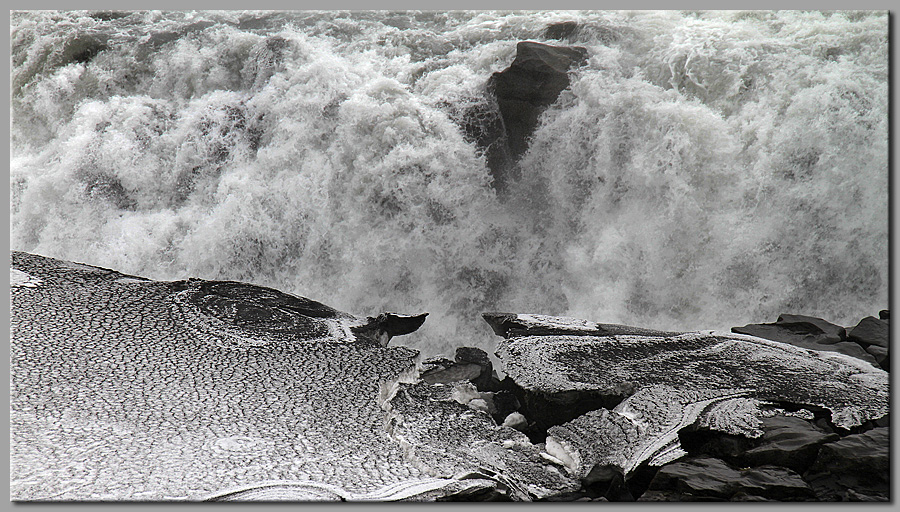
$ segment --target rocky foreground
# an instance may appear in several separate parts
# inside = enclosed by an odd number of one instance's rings
[[[157,282],[101,268],[16,252],[11,256],[11,499],[17,501],[205,500],[382,501],[386,500],[621,501],[889,501],[887,310],[848,330],[811,317],[782,315],[776,323],[735,328],[736,333],[660,331],[542,315],[486,313],[483,318],[501,338],[497,350],[505,376],[501,381],[486,352],[468,346],[457,349],[453,359],[440,357],[418,362],[416,351],[391,344],[391,338],[415,331],[426,317],[386,314],[362,319],[311,300],[244,283],[197,280]]]

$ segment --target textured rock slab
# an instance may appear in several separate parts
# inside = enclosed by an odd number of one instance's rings
[[[822,446],[814,463],[804,477],[810,482],[819,499],[830,501],[849,499],[849,491],[878,500],[889,497],[890,446],[889,431],[888,427],[879,427],[860,434],[849,435],[838,441],[826,444]]]
[[[505,488],[510,498],[525,501],[544,498],[578,489],[578,482],[566,475],[561,466],[550,459],[539,446],[533,445],[525,435],[512,428],[497,425],[486,413],[474,410],[459,403],[459,392],[454,386],[422,383],[413,385],[400,383],[383,405],[390,415],[389,425],[392,436],[404,447],[407,457],[429,476],[448,478],[463,475],[481,475],[495,480],[501,488]]]
[[[587,413],[561,426],[552,427],[548,430],[547,451],[565,462],[571,474],[584,479],[595,466],[611,466],[628,477],[645,459],[650,465],[659,466],[687,454],[680,448],[678,431],[695,423],[700,416],[714,404],[743,397],[747,392],[740,390],[681,390],[665,386],[650,386],[642,389],[611,410],[601,409]]]
[[[662,500],[669,501],[690,501],[710,499],[745,501],[746,495],[775,500],[806,500],[814,497],[812,489],[798,474],[789,469],[773,466],[744,469],[737,469],[718,459],[707,457],[696,457],[672,463],[661,468],[651,482],[647,498],[642,497],[640,501]]]
[[[497,335],[509,338],[528,336],[568,335],[589,336],[607,336],[627,334],[649,336],[671,336],[684,334],[680,332],[662,331],[615,324],[603,324],[575,318],[533,314],[497,313],[483,313],[482,316]]]
[[[12,500],[200,500],[232,488],[254,488],[273,481],[332,486],[351,496],[366,496],[429,477],[405,460],[398,444],[388,436],[378,398],[383,384],[414,376],[417,352],[401,347],[386,348],[373,341],[324,338],[312,343],[298,334],[297,302],[276,300],[281,292],[247,285],[227,285],[225,294],[205,281],[154,282],[105,269],[21,253],[12,253],[12,268],[41,281],[38,287],[14,287],[11,294],[10,399],[10,496]],[[297,299],[306,310],[331,315],[333,310]],[[217,298],[206,302],[198,291],[211,287]],[[285,321],[268,324],[262,318],[281,318]]]
[[[424,321],[427,314],[412,316],[388,314],[362,319],[309,299],[295,296],[269,288],[232,281],[209,281],[191,279],[174,285],[179,291],[172,296],[172,316],[199,335],[212,334],[222,346],[243,348],[281,343],[343,343],[366,342],[386,346],[391,337],[415,331]]]
[[[294,501],[347,501],[354,502],[377,501],[434,501],[439,499],[458,500],[479,496],[492,490],[496,483],[488,480],[474,479],[457,480],[451,479],[426,478],[419,480],[411,480],[388,486],[363,494],[348,492],[341,488],[332,485],[309,482],[274,481],[224,491],[210,497],[205,501]]]
[[[706,332],[664,337],[624,335],[603,337],[591,336],[533,336],[501,340],[497,351],[508,375],[525,389],[549,393],[578,390],[587,391],[613,392],[628,383],[636,389],[656,385],[665,385],[685,391],[698,390],[749,389],[751,398],[795,403],[826,408],[832,412],[832,421],[840,427],[849,428],[888,413],[888,373],[862,361],[840,354],[806,350],[789,345],[753,337],[733,334]]]

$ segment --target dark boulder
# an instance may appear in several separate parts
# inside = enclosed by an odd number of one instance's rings
[[[587,50],[582,47],[562,47],[533,42],[518,42],[516,56],[510,67],[503,71],[493,73],[487,84],[488,91],[495,97],[506,136],[492,136],[493,142],[488,148],[483,142],[478,142],[481,147],[487,147],[487,156],[489,163],[493,161],[504,168],[491,167],[495,187],[499,192],[506,190],[511,178],[512,164],[527,150],[530,137],[537,126],[539,117],[545,108],[555,102],[561,92],[569,86],[568,72],[570,68],[582,65],[587,61]],[[498,159],[494,153],[507,155]]]
[[[773,465],[785,467],[801,473],[807,469],[813,463],[820,448],[823,444],[840,439],[839,435],[823,431],[807,421],[796,417],[777,416],[763,419],[762,427],[764,434],[760,440],[760,444],[740,455],[738,459],[748,466]]]
[[[648,496],[642,496],[640,501],[647,501],[654,498],[669,501],[693,501],[742,499],[747,496],[784,501],[806,500],[813,497],[813,491],[799,475],[790,469],[773,466],[765,466],[747,469],[737,469],[718,459],[707,457],[697,457],[676,462],[663,466],[652,480],[648,491],[655,491]]]
[[[879,500],[888,497],[890,483],[889,472],[890,468],[889,427],[879,427],[860,434],[849,435],[839,441],[822,446],[816,460],[804,477],[811,485],[819,499],[825,501],[833,501],[850,500],[849,492]]]
[[[848,337],[863,346],[876,345],[883,348],[888,348],[889,334],[889,325],[886,321],[870,316],[863,319],[849,332]]]
[[[890,315],[889,312],[889,310],[883,310],[879,311],[879,318],[883,320],[888,320]]]
[[[781,314],[775,323],[761,324],[749,324],[742,327],[733,327],[731,332],[754,336],[813,350],[837,352],[857,358],[878,366],[877,360],[856,343],[845,341],[847,337],[846,330],[842,327],[836,325],[819,318],[801,315],[795,315]]]
[[[830,429],[824,429],[801,417],[779,415],[763,418],[760,425],[763,435],[757,438],[752,438],[704,429],[686,429],[679,434],[683,448],[693,455],[702,455],[717,458],[740,467],[753,467],[767,465],[774,465],[788,468],[800,473],[808,469],[814,461],[821,445],[838,440],[841,437]]]
[[[822,332],[829,340],[839,341],[848,339],[844,328],[826,321],[820,318],[802,315],[781,314],[776,321],[776,324],[797,331],[805,330],[810,333]]]

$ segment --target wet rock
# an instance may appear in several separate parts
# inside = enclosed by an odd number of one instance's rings
[[[887,502],[891,500],[886,496],[873,496],[857,492],[852,489],[848,489],[843,497],[843,501],[860,502]]]
[[[489,80],[487,86],[488,90],[496,99],[505,130],[507,149],[512,160],[516,160],[527,150],[529,138],[537,125],[539,116],[546,107],[554,103],[562,91],[569,86],[568,69],[585,64],[587,57],[587,50],[582,47],[567,47],[553,46],[535,42],[518,42],[516,49],[516,56],[510,67],[503,71],[494,73]],[[508,183],[512,177],[508,175],[511,169],[496,169],[491,167],[495,187],[499,192],[507,189]]]
[[[889,428],[879,427],[860,434],[849,435],[838,441],[826,444],[822,446],[815,461],[805,476],[820,500],[827,501],[839,501],[846,498],[848,490],[876,498],[885,498],[889,496],[890,477]]]
[[[667,502],[676,498],[681,501],[692,501],[712,498],[726,500],[747,495],[782,501],[806,500],[814,497],[814,493],[807,483],[796,473],[792,470],[775,466],[765,466],[747,469],[736,469],[721,460],[708,457],[697,457],[672,463],[662,467],[651,482],[649,490],[662,494]]]
[[[875,345],[887,349],[889,338],[889,326],[886,321],[870,316],[861,320],[858,325],[849,332],[848,337],[852,340],[864,346]]]
[[[482,314],[483,319],[490,325],[495,334],[508,338],[530,336],[576,335],[585,336],[607,336],[628,334],[632,335],[655,336],[672,336],[683,334],[682,332],[662,331],[615,324],[603,324],[575,318],[533,314],[522,314],[489,312]]]
[[[840,439],[839,435],[822,431],[803,419],[781,416],[762,419],[764,433],[760,440],[761,444],[736,457],[746,465],[754,466],[767,465],[775,465],[785,467],[801,473],[807,469],[814,461],[820,447],[824,444]]]
[[[571,39],[576,33],[579,27],[578,23],[574,21],[568,21],[564,22],[561,22],[548,25],[544,32],[544,37],[548,39],[567,40]]]
[[[679,434],[682,447],[692,455],[704,455],[729,461],[734,459],[755,446],[754,440],[745,436],[725,433],[707,429],[692,428],[683,430]]]
[[[125,189],[118,178],[104,174],[99,173],[97,174],[86,174],[82,179],[85,184],[85,195],[92,200],[102,200],[107,201],[119,209],[132,211],[136,209],[137,203],[131,196],[128,190]]]
[[[85,35],[70,40],[63,52],[62,63],[67,64],[73,62],[87,64],[96,57],[99,53],[108,49],[108,46],[104,40],[98,36],[93,36]]]
[[[864,350],[858,344],[846,341],[847,337],[845,329],[819,318],[800,315],[790,315],[784,314],[779,316],[775,323],[765,324],[749,324],[742,327],[733,327],[731,332],[754,336],[813,350],[838,352],[866,361],[874,365],[878,364],[875,358]]]
[[[637,499],[638,502],[675,502],[682,501],[683,494],[675,491],[657,490],[648,490]]]

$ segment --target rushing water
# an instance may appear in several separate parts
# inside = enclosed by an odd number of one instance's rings
[[[302,295],[357,314],[430,312],[429,321],[406,341],[432,354],[465,344],[490,347],[494,336],[480,318],[481,311],[535,312],[670,330],[721,328],[773,320],[782,312],[816,315],[847,326],[888,306],[887,13],[710,12],[356,12],[78,12],[11,13],[11,248],[89,263],[158,279],[201,278],[245,280]],[[586,47],[590,62],[571,73],[571,85],[545,113],[519,166],[523,177],[510,198],[497,198],[484,156],[458,125],[467,110],[484,104],[487,77],[509,66],[521,40]],[[581,28],[566,42],[545,39],[547,24],[576,20]]]

